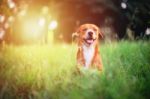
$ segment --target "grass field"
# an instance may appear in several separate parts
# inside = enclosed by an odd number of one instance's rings
[[[101,45],[100,51],[105,69],[103,73],[94,72],[89,70],[89,71],[83,73],[83,75],[80,75],[75,72],[75,65],[76,61],[75,58],[77,49],[75,45],[65,45],[43,46],[34,45],[32,46],[10,46],[6,45],[0,48],[0,99],[146,99],[150,98],[150,42],[141,41],[135,42],[122,41],[118,43],[106,44]]]

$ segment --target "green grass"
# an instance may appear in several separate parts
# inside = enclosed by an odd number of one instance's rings
[[[30,46],[10,46],[6,45],[0,48],[0,99],[146,99],[150,98],[150,42],[138,41],[140,42],[132,42],[122,41],[118,43],[107,44],[103,44],[100,49],[100,51],[105,69],[103,73],[91,73],[91,71],[84,72],[83,75],[76,74],[75,70],[76,58],[76,54],[77,48],[74,44],[72,45],[65,45],[43,46],[36,46],[38,45]]]

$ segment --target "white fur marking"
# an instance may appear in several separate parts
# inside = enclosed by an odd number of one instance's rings
[[[92,46],[86,47],[88,46],[83,45],[83,54],[85,61],[85,68],[89,68],[90,63],[91,64],[94,54],[94,47]]]

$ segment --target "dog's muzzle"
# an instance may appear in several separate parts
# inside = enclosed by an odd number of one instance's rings
[[[94,32],[92,31],[88,31],[87,33],[87,37],[83,40],[88,44],[91,45],[93,43],[95,43],[93,42],[97,39],[94,38]]]

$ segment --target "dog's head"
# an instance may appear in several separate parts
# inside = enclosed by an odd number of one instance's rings
[[[95,43],[96,41],[97,43],[97,41],[99,37],[99,36],[103,37],[102,32],[101,34],[100,30],[96,25],[92,24],[84,24],[82,25],[81,25],[73,35],[73,37],[77,37],[80,42],[86,44],[87,45],[91,45]]]

